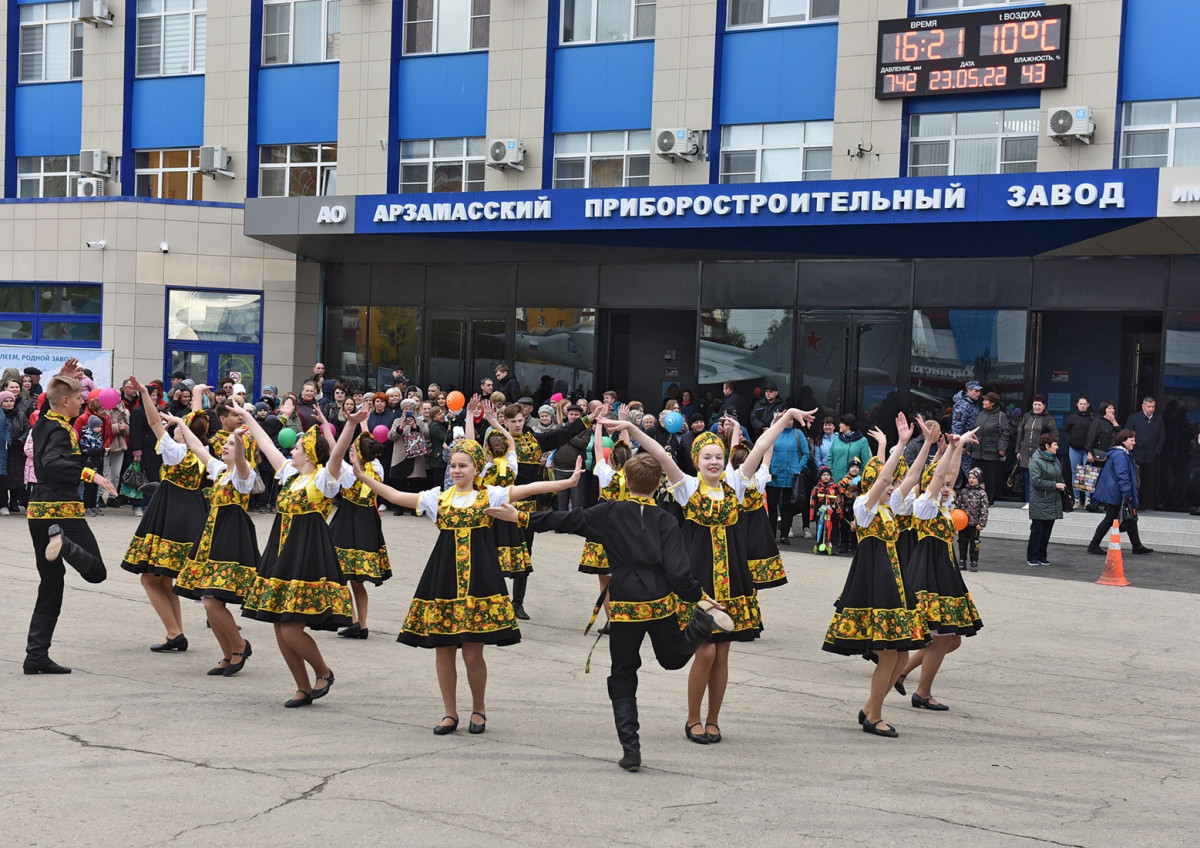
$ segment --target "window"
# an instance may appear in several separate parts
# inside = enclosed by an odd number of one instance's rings
[[[649,166],[650,132],[646,131],[621,131],[557,134],[554,138],[554,188],[593,188],[649,185]]]
[[[260,342],[262,294],[226,292],[207,290],[168,289],[167,326],[169,340],[231,343],[236,344],[256,344]]]
[[[0,285],[0,341],[7,343],[52,343],[56,345],[99,347],[101,339],[101,315],[102,289],[100,285],[50,284],[26,284]]]
[[[468,192],[483,191],[484,177],[486,138],[452,138],[403,141],[401,147],[400,192]]]
[[[310,196],[323,196],[336,194],[337,144],[308,144],[264,146],[260,149],[260,172],[259,197]]]
[[[453,53],[487,49],[489,45],[490,0],[405,0],[404,54]]]
[[[815,180],[831,179],[833,123],[828,121],[754,125],[734,125],[722,127],[721,170],[720,183],[736,183]]]
[[[1132,102],[1124,104],[1121,164],[1123,168],[1151,168],[1195,165],[1200,164],[1200,98],[1188,100]]]
[[[18,157],[17,161],[18,175],[18,198],[76,197],[76,178],[79,174],[79,158],[76,154],[68,156]]]
[[[923,12],[951,10],[969,10],[986,7],[1020,4],[1029,4],[1032,0],[917,0],[916,9],[918,13]]]
[[[563,0],[562,11],[562,43],[602,43],[655,37],[656,0]]]
[[[714,397],[722,397],[721,387],[725,380],[734,381],[743,397],[752,397],[752,390],[768,380],[779,385],[781,398],[789,398],[791,394],[793,318],[791,311],[786,309],[705,308],[700,310],[700,331],[698,389],[693,395],[700,398],[711,392]],[[672,394],[671,381],[664,381],[663,396],[679,398],[682,389],[691,389],[689,385],[677,386]]]
[[[830,21],[838,19],[839,9],[839,0],[729,0],[728,23],[729,28],[756,27],[801,23],[813,21]]]
[[[590,391],[594,375],[594,346],[590,343],[595,333],[597,312],[596,308],[518,307],[515,312],[515,351],[512,374],[531,397],[549,397],[554,381],[562,380],[570,387]],[[571,285],[565,278],[562,285]]]
[[[340,12],[341,0],[264,0],[262,65],[303,64],[338,60],[340,53]]]
[[[171,150],[135,151],[135,196],[179,200],[202,200],[203,178],[199,170],[199,149],[179,149]]]
[[[910,119],[909,176],[934,176],[1036,172],[1040,118],[1039,109],[913,115]]]
[[[20,41],[19,82],[28,83],[75,80],[82,78],[83,52],[83,23],[75,20],[79,13],[79,2],[55,2],[20,5]]]
[[[137,0],[137,76],[142,77],[203,73],[205,68],[206,0]]]
[[[912,317],[910,408],[938,420],[952,403],[953,395],[969,380],[978,380],[988,390],[1000,394],[1003,407],[1011,410],[1013,404],[1022,405],[1025,398],[1027,319],[1026,310],[952,309],[914,310]]]

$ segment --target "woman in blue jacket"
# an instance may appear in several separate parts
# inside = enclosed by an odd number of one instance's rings
[[[1107,552],[1101,546],[1101,541],[1119,515],[1122,501],[1128,498],[1135,511],[1139,506],[1137,476],[1137,467],[1130,454],[1136,443],[1136,433],[1130,429],[1123,429],[1116,434],[1096,486],[1094,501],[1104,508],[1104,516],[1097,528],[1087,550],[1091,553],[1103,555]],[[1148,554],[1154,551],[1141,543],[1136,520],[1126,522],[1121,530],[1128,533],[1135,554]]]
[[[789,536],[794,515],[794,507],[792,503],[792,487],[796,476],[800,475],[808,463],[809,455],[809,445],[807,437],[797,428],[789,424],[775,441],[769,464],[771,478],[766,487],[766,499],[768,515],[772,528],[776,528],[776,518],[779,517],[778,532],[780,545],[790,545]]]

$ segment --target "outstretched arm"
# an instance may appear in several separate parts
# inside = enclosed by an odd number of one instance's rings
[[[925,422],[921,415],[917,415],[917,422],[923,433],[924,439],[918,454],[909,468],[899,487],[902,497],[907,497],[908,493],[917,485],[924,470],[932,442],[936,434],[936,422]]]
[[[612,420],[606,419],[602,422],[604,427],[612,431],[627,433],[640,448],[654,458],[659,463],[672,485],[677,485],[684,479],[685,475],[663,447],[649,435],[640,430],[627,420]]]
[[[978,444],[978,428],[974,428],[956,439],[953,448],[949,452],[948,456],[939,461],[933,474],[930,485],[930,492],[940,493],[941,489],[948,482],[952,484],[960,470],[962,455],[969,444]]]
[[[161,439],[167,431],[160,414],[149,393],[148,389],[139,382],[136,377],[130,376],[130,384],[140,393],[148,424],[151,427],[157,439]]]
[[[243,424],[249,431],[254,438],[258,448],[274,469],[278,471],[288,462],[288,457],[276,448],[270,437],[263,429],[254,416],[238,405],[234,404],[231,408],[235,414],[241,418]]]
[[[475,433],[475,418],[481,407],[480,394],[473,394],[466,407],[466,412],[464,429],[465,437],[468,439],[477,441]]]
[[[352,462],[356,479],[361,483],[367,486],[378,496],[403,508],[416,510],[418,505],[419,497],[418,493],[403,492],[370,477],[365,474],[360,462]]]
[[[739,470],[742,476],[748,480],[753,477],[769,447],[771,447],[790,421],[799,420],[800,410],[790,409],[777,416],[770,426],[762,434],[756,442]]]
[[[554,492],[569,488],[577,484],[582,473],[583,457],[578,456],[575,467],[571,476],[562,480],[545,481],[510,487],[509,492],[510,501],[519,501],[534,495]]]
[[[876,507],[890,484],[904,447],[910,439],[913,427],[902,413],[897,416],[896,423],[899,438],[897,448],[886,459],[875,480],[867,494],[867,504],[872,510]],[[886,455],[886,435],[876,427],[870,435],[878,440],[881,449]]]

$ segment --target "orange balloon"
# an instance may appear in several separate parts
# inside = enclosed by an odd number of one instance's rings
[[[461,411],[465,403],[465,396],[460,392],[456,390],[450,392],[446,397],[447,406],[452,412],[457,413]]]
[[[966,512],[961,509],[953,509],[950,514],[956,530],[960,532],[966,528],[969,522],[969,518]]]
[[[90,391],[87,397],[89,401],[98,399],[101,391],[98,387]]]

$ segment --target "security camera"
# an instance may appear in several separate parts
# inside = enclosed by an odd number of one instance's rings
[[[165,254],[169,252],[169,247],[168,242],[164,241],[160,243],[160,248],[161,252]]]
[[[98,240],[96,241],[86,241],[85,246],[89,249],[97,249],[102,250],[106,248],[107,244],[106,240]]]

